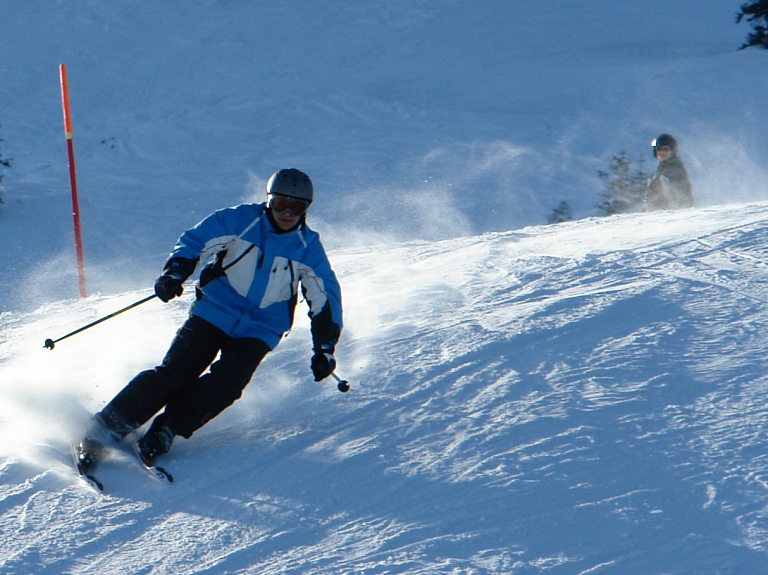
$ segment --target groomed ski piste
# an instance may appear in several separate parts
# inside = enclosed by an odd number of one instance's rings
[[[142,292],[54,302],[30,313],[5,313],[2,347],[4,398],[2,409],[3,481],[0,549],[5,572],[142,573],[424,573],[627,572],[650,573],[760,572],[765,564],[768,416],[764,325],[768,303],[768,204],[674,213],[624,216],[387,248],[339,250],[331,254],[344,285],[349,323],[338,356],[353,389],[342,395],[331,382],[316,384],[307,373],[305,318],[262,367],[241,402],[187,441],[180,439],[163,462],[175,476],[172,487],[155,482],[125,453],[99,467],[106,494],[97,495],[74,479],[65,437],[133,373],[161,352],[185,313],[188,301],[149,304],[46,351],[44,339],[140,298]]]
[[[27,0],[0,17],[0,152],[14,164],[1,172],[0,239],[4,257],[0,295],[0,573],[17,574],[555,574],[763,574],[768,563],[768,359],[768,151],[766,51],[738,49],[750,28],[732,23],[741,0],[628,3],[562,1],[556,12],[538,2],[411,0],[407,2],[213,2],[55,3]],[[352,388],[340,394],[334,380],[312,381],[306,305],[299,303],[294,329],[260,368],[240,401],[161,459],[175,480],[163,485],[141,469],[127,447],[98,468],[104,494],[89,489],[74,473],[69,448],[97,411],[137,372],[158,363],[188,310],[194,289],[166,305],[155,299],[46,349],[43,344],[152,294],[152,283],[178,234],[215,209],[262,198],[265,177],[282,166],[305,169],[318,191],[308,222],[320,232],[343,288],[346,327],[337,352],[338,373]],[[620,148],[652,165],[648,140],[667,130],[677,136],[698,203],[688,211],[596,217],[601,171]],[[77,298],[69,187],[58,81],[58,64],[67,64],[89,296]],[[540,226],[560,201],[569,201],[577,221]]]

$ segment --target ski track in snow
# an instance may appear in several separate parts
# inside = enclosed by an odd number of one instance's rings
[[[331,253],[345,290],[349,322],[339,356],[353,387],[347,395],[309,381],[305,375],[306,317],[263,366],[240,403],[188,441],[180,440],[166,462],[177,480],[171,488],[152,482],[127,455],[105,463],[100,474],[108,492],[99,497],[75,480],[63,437],[124,383],[118,377],[95,388],[80,360],[97,344],[111,363],[148,320],[170,335],[183,317],[188,301],[142,308],[59,344],[53,352],[41,348],[45,335],[70,328],[143,295],[136,293],[54,304],[28,314],[5,313],[0,354],[5,373],[23,375],[26,386],[4,401],[2,420],[26,418],[9,431],[30,433],[34,456],[14,451],[12,437],[3,437],[0,564],[4,572],[71,573],[432,573],[625,572],[714,572],[737,564],[744,574],[765,561],[768,526],[763,510],[767,481],[764,339],[761,321],[768,305],[768,206],[693,211],[682,223],[673,215],[623,216],[432,243],[415,243],[377,250],[375,260],[362,248]],[[625,244],[608,249],[604,237],[623,231]],[[168,340],[158,336],[148,342],[158,358]],[[150,361],[142,348],[130,362]]]

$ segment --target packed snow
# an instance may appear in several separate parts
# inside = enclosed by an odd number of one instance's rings
[[[4,11],[0,23],[0,152],[14,164],[1,172],[0,239],[5,251],[0,303],[0,573],[17,574],[401,574],[763,574],[768,563],[768,423],[765,320],[768,308],[768,134],[765,130],[768,51],[738,49],[750,29],[733,21],[741,1],[560,2],[469,0],[221,2],[212,0],[120,3],[26,1]],[[44,349],[45,339],[56,339],[146,297],[177,235],[217,208],[262,199],[264,180],[282,166],[309,172],[317,191],[308,222],[320,232],[344,290],[345,328],[336,359],[352,390],[339,394],[334,381],[312,382],[307,316],[298,312],[295,328],[258,370],[242,399],[188,440],[178,439],[163,462],[176,478],[172,487],[155,481],[121,450],[99,469],[106,491],[98,495],[74,475],[68,445],[134,373],[158,363],[187,312],[193,289],[166,305],[155,299]],[[598,217],[599,171],[622,148],[654,169],[648,142],[663,131],[677,136],[698,204],[689,211]],[[67,64],[88,296],[79,299],[58,73],[59,63]],[[575,221],[542,226],[561,200],[573,206]]]

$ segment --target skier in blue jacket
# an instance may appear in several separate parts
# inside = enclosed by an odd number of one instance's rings
[[[97,463],[104,441],[120,441],[160,411],[138,444],[139,454],[147,465],[169,450],[175,435],[187,438],[239,398],[262,359],[278,344],[282,336],[291,328],[300,285],[309,309],[314,354],[310,365],[316,382],[331,375],[336,365],[333,355],[342,327],[341,289],[316,232],[306,225],[306,213],[313,199],[313,186],[309,177],[297,169],[282,169],[267,180],[267,203],[245,204],[215,212],[181,235],[155,284],[155,293],[164,303],[182,294],[184,281],[193,273],[200,259],[209,261],[201,270],[190,315],[176,335],[161,364],[134,377],[95,418],[95,424],[77,447],[78,464],[86,471]]]

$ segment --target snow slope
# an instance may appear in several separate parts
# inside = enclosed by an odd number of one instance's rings
[[[31,313],[10,313],[2,333],[3,380],[13,382],[2,404],[3,438],[0,565],[8,573],[761,573],[766,563],[766,388],[763,320],[768,306],[767,204],[699,210],[687,214],[633,215],[380,249],[374,262],[368,248],[340,249],[331,254],[345,288],[349,326],[338,357],[354,388],[346,395],[307,376],[306,318],[262,367],[240,403],[187,441],[180,439],[165,461],[177,478],[171,488],[155,483],[125,456],[103,466],[107,495],[98,496],[73,480],[65,438],[121,386],[128,375],[159,356],[185,311],[186,301],[165,306],[155,301],[43,351],[42,341],[139,298],[144,292],[53,303]]]
[[[0,299],[0,573],[588,574],[762,574],[768,539],[764,328],[768,291],[765,76],[755,73],[767,60],[762,50],[737,51],[748,29],[731,24],[740,2],[718,0],[629,3],[560,1],[556,12],[536,1],[396,0],[248,2],[212,0],[118,3],[24,1],[4,11],[0,24],[0,137],[14,167],[3,171],[0,241],[5,254]],[[348,394],[310,380],[306,316],[260,369],[241,401],[189,439],[179,439],[165,461],[177,479],[171,488],[153,482],[124,454],[103,465],[104,495],[95,495],[73,477],[67,443],[134,373],[158,362],[187,310],[191,293],[166,305],[153,301],[45,350],[41,345],[144,297],[177,235],[215,208],[261,197],[263,181],[273,170],[291,165],[308,171],[319,193],[309,220],[322,234],[343,286],[346,327],[338,352],[339,372],[353,384]],[[596,172],[622,147],[636,158],[662,130],[677,135],[695,187],[698,208],[686,212],[589,218],[601,186]],[[76,299],[65,148],[56,67],[67,63],[90,296]],[[538,226],[563,199],[584,219],[555,226]]]

